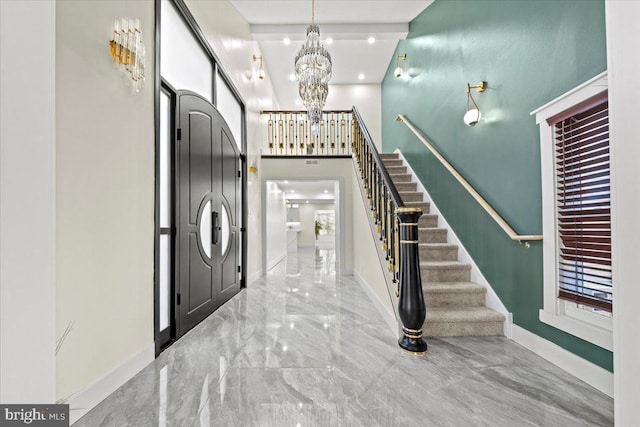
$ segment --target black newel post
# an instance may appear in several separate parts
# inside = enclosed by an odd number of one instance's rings
[[[395,210],[399,224],[400,258],[400,280],[399,313],[402,324],[403,335],[399,341],[399,346],[406,351],[416,354],[423,354],[427,352],[427,344],[422,338],[422,326],[425,319],[426,311],[422,287],[419,261],[418,244],[418,220],[422,213],[421,209],[415,208],[400,207]]]

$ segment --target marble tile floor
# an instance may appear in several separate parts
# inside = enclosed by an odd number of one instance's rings
[[[362,289],[352,277],[336,274],[334,250],[308,248],[291,254],[264,277],[241,292],[163,353],[153,362],[77,422],[73,426],[278,426],[600,426],[613,425],[613,400],[519,345],[503,337],[473,337],[430,339],[428,356],[416,357],[401,352],[392,333]]]

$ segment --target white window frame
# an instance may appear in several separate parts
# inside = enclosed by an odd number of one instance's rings
[[[608,79],[606,71],[591,79],[532,112],[535,116],[540,132],[542,199],[543,223],[543,254],[544,304],[539,313],[540,321],[613,352],[613,319],[578,308],[576,303],[557,298],[558,290],[558,278],[559,246],[557,224],[555,157],[555,142],[553,126],[548,126],[547,119],[556,115],[599,93],[608,88]]]

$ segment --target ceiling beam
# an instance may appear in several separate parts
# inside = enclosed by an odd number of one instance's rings
[[[378,24],[320,24],[320,30],[323,37],[331,37],[335,40],[365,40],[372,35],[378,40],[398,40],[406,38],[409,28],[408,23],[380,23]],[[292,42],[303,42],[308,24],[287,24],[283,25],[261,24],[251,24],[250,31],[254,40],[259,41],[280,41],[286,37],[290,38]]]

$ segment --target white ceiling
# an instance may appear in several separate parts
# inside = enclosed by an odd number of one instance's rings
[[[315,20],[320,26],[321,38],[331,55],[333,64],[333,74],[330,85],[343,84],[381,84],[398,41],[405,38],[408,32],[408,23],[429,5],[434,0],[316,0],[315,5]],[[267,1],[245,0],[229,0],[249,23],[253,38],[259,43],[264,59],[265,70],[269,75],[282,109],[301,109],[295,102],[298,98],[296,82],[288,79],[294,72],[294,58],[304,39],[307,25],[311,22],[311,0],[271,0]],[[288,46],[283,42],[286,36],[292,41]],[[330,45],[326,43],[327,36],[334,40]],[[369,36],[376,39],[372,45],[368,41]],[[357,77],[363,73],[363,80]]]
[[[327,180],[313,181],[284,181],[275,181],[281,191],[285,192],[285,198],[290,201],[303,203],[307,200],[311,202],[325,201],[328,203],[332,203],[335,198],[335,187],[336,181]]]

